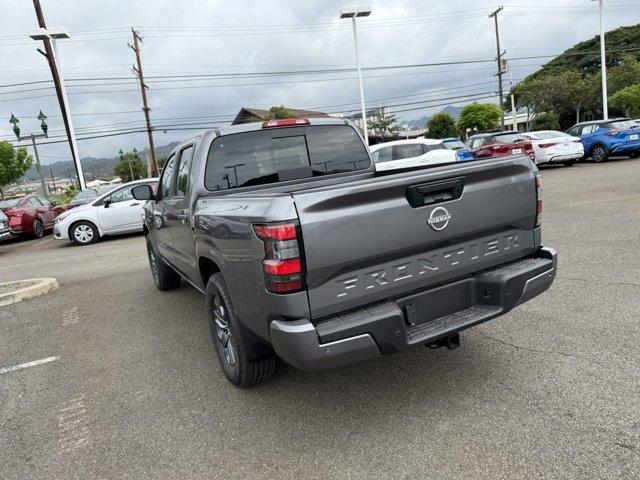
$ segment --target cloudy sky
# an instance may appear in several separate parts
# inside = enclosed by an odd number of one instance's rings
[[[352,2],[339,0],[166,0],[130,1],[40,0],[49,27],[64,26],[73,38],[58,42],[78,138],[104,136],[79,141],[80,156],[114,156],[118,150],[143,149],[147,146],[145,133],[125,133],[145,127],[140,96],[131,68],[135,56],[126,43],[131,40],[131,26],[143,36],[142,56],[154,126],[156,146],[189,136],[187,128],[228,123],[241,106],[267,108],[275,104],[334,112],[350,112],[358,109],[358,94],[352,32],[349,20],[338,20],[340,8]],[[484,98],[496,91],[494,22],[486,16],[499,5],[505,5],[499,17],[502,48],[507,51],[514,80],[518,81],[563,50],[598,33],[597,3],[589,0],[505,0],[499,3],[486,0],[371,0],[372,15],[357,22],[367,106],[388,105],[402,121],[438,111],[446,104],[463,105],[470,100],[496,101]],[[8,119],[12,113],[19,117],[23,133],[39,131],[38,110],[48,115],[50,142],[39,149],[44,164],[70,158],[60,114],[45,58],[36,52],[37,45],[26,34],[37,25],[32,2],[2,0],[0,26],[0,139],[14,139]],[[640,23],[638,0],[606,0],[605,29]]]

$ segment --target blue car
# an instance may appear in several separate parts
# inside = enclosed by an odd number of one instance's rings
[[[448,149],[456,151],[458,159],[458,161],[464,161],[473,160],[473,156],[471,151],[460,139],[453,137],[443,138],[443,145]]]
[[[579,123],[570,128],[567,132],[569,135],[580,137],[585,150],[585,158],[592,157],[595,162],[602,162],[607,160],[610,155],[616,155],[627,156],[633,158],[640,156],[640,129],[635,121],[627,119],[621,118],[619,119],[599,120]]]

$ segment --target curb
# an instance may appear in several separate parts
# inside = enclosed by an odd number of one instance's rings
[[[0,307],[9,305],[56,290],[59,286],[57,280],[54,278],[36,278],[34,279],[30,279],[10,282],[0,283],[0,290],[4,287],[10,287],[14,284],[16,289],[7,293],[0,294]]]

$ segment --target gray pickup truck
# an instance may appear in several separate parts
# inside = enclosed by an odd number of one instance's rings
[[[215,348],[224,372],[235,385],[248,386],[261,382],[274,372],[277,357],[302,370],[331,368],[422,345],[453,348],[459,345],[458,332],[503,314],[546,290],[555,279],[557,258],[554,250],[541,246],[540,215],[542,211],[540,176],[528,156],[512,156],[389,173],[376,172],[360,134],[350,122],[338,119],[277,120],[212,129],[179,145],[167,160],[156,195],[147,185],[134,188],[134,197],[146,201],[144,227],[152,276],[160,291],[179,287],[183,278],[206,296],[208,319]]]

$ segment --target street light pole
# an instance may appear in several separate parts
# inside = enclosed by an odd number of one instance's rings
[[[19,142],[26,138],[30,138],[33,146],[34,154],[36,161],[36,169],[40,178],[42,191],[43,195],[48,195],[49,191],[47,187],[41,165],[37,149],[36,139],[41,138],[47,138],[48,127],[46,121],[46,117],[41,110],[37,118],[41,120],[41,127],[44,133],[32,133],[25,136],[21,136],[21,131],[19,125],[19,120],[12,114],[9,121],[13,126],[13,130]]]
[[[77,145],[76,136],[71,115],[62,68],[62,64],[57,45],[57,40],[60,39],[69,38],[69,35],[62,29],[57,29],[61,31],[54,32],[52,27],[49,32],[52,38],[52,42],[54,61],[58,66],[58,75],[61,88],[62,100],[65,106],[65,112],[68,124],[70,136],[70,140],[73,151],[73,156],[76,166],[80,183],[80,189],[83,190],[86,188],[84,178],[84,176],[80,160],[79,151]]]
[[[36,10],[36,14],[40,27],[33,30],[29,35],[33,40],[44,42],[46,53],[38,49],[48,60],[51,73],[60,105],[60,109],[71,148],[71,153],[80,185],[80,191],[86,188],[76,140],[76,136],[71,119],[71,113],[69,110],[69,101],[67,98],[67,92],[61,70],[57,65],[60,61],[60,57],[56,43],[58,39],[69,38],[69,33],[64,28],[54,27],[47,29],[39,0],[33,0],[33,4]]]
[[[599,4],[600,33],[600,42],[601,64],[602,90],[603,114],[603,119],[606,120],[609,118],[608,113],[607,83],[607,78],[605,41],[604,18],[604,0],[597,0]]]
[[[363,87],[363,83],[359,58],[359,49],[357,33],[357,26],[356,17],[365,17],[370,15],[372,10],[370,6],[356,6],[352,7],[346,7],[342,8],[340,18],[352,18],[355,53],[360,95],[362,122],[363,129],[366,145],[369,146],[367,122],[365,105]]]

